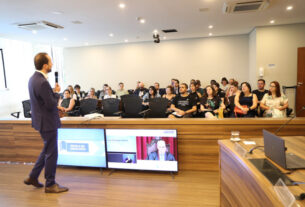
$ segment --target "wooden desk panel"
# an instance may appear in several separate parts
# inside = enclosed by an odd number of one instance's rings
[[[228,140],[219,140],[220,152],[219,158],[220,162],[220,206],[224,207],[239,206],[247,206],[276,207],[283,206],[273,189],[273,186],[265,176],[257,170],[255,166],[247,159],[239,155],[234,148],[234,144]],[[305,155],[303,154],[305,147],[305,137],[285,137],[288,152],[292,152],[299,155],[305,159]],[[292,180],[299,181],[304,181],[305,177],[305,170],[298,170],[288,175]],[[288,186],[289,190],[295,195],[299,195],[300,193],[305,192],[305,187],[302,185],[298,186]],[[264,152],[262,150],[256,149],[252,155],[248,154],[249,158],[265,158]],[[242,147],[248,151],[254,146],[252,145],[245,145],[241,142],[239,142]],[[263,139],[252,139],[259,145],[263,145]],[[300,206],[305,206],[305,201],[297,201]],[[275,165],[284,172],[289,172],[271,161]]]
[[[80,128],[137,129],[177,129],[178,137],[178,148],[179,170],[207,170],[218,171],[218,146],[217,141],[220,139],[226,139],[230,138],[231,131],[238,130],[242,138],[262,137],[262,128],[272,131],[274,131],[288,119],[222,119],[218,120],[196,119],[123,119],[116,117],[108,117],[103,119],[87,121],[85,117],[66,117],[62,119],[62,128]],[[42,148],[42,141],[38,132],[31,128],[31,119],[16,119],[14,120],[0,120],[0,143],[4,143],[0,145],[0,161],[10,161],[35,162]],[[305,135],[305,118],[298,118],[291,122],[278,134],[282,135]]]

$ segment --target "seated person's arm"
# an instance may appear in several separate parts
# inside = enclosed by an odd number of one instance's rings
[[[195,104],[192,108],[193,109],[190,109],[184,112],[185,114],[189,114],[194,112],[198,109],[197,108]]]
[[[58,102],[58,106],[57,107],[60,111],[64,111],[64,107],[61,106],[62,101],[61,97]]]
[[[174,104],[173,105],[172,103],[170,108],[174,111],[181,115],[184,115],[184,111],[180,110],[181,109],[176,108]]]
[[[260,102],[260,108],[264,110],[268,110],[271,108],[265,105],[266,103],[266,93],[263,98]]]
[[[66,112],[72,111],[75,105],[75,100],[74,99],[70,99],[69,107],[65,109],[65,113]]]
[[[253,103],[251,107],[249,107],[249,110],[253,110],[257,108],[258,100],[257,96],[255,95],[257,94],[252,94],[253,96]]]
[[[280,107],[277,108],[282,111],[283,110],[287,109],[289,107],[288,100],[285,96],[284,101],[284,105]]]

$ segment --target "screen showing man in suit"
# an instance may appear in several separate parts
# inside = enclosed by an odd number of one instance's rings
[[[68,188],[61,186],[55,182],[55,178],[57,163],[58,152],[57,143],[57,136],[58,132],[57,130],[61,125],[57,106],[60,95],[57,93],[60,92],[60,87],[57,82],[54,89],[52,89],[48,80],[48,75],[52,70],[52,66],[53,66],[51,58],[47,53],[38,53],[34,59],[34,63],[36,70],[30,79],[28,84],[28,88],[30,97],[31,111],[32,127],[38,131],[42,137],[44,146],[32,170],[29,175],[29,177],[24,180],[24,183],[28,185],[32,185],[39,188],[44,186],[37,180],[43,168],[45,168],[45,177],[46,181],[45,186],[45,193],[59,193],[68,191]]]
[[[177,149],[177,134],[176,130],[146,129],[133,130],[131,129],[106,129],[106,139],[108,162],[108,168],[127,169],[148,170],[178,172]]]

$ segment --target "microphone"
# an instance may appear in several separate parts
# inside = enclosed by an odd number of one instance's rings
[[[285,123],[278,128],[275,132],[274,134],[277,135],[278,132],[291,121],[301,112],[304,110],[305,110],[305,106],[303,106],[298,112]]]
[[[55,72],[55,83],[58,83],[58,72]]]

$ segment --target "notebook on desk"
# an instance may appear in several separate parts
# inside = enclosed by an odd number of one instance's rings
[[[266,130],[263,130],[264,144],[264,149],[266,157],[267,157],[282,167],[286,169],[305,169],[305,160],[296,155],[292,153],[286,153],[285,140],[271,133]]]

